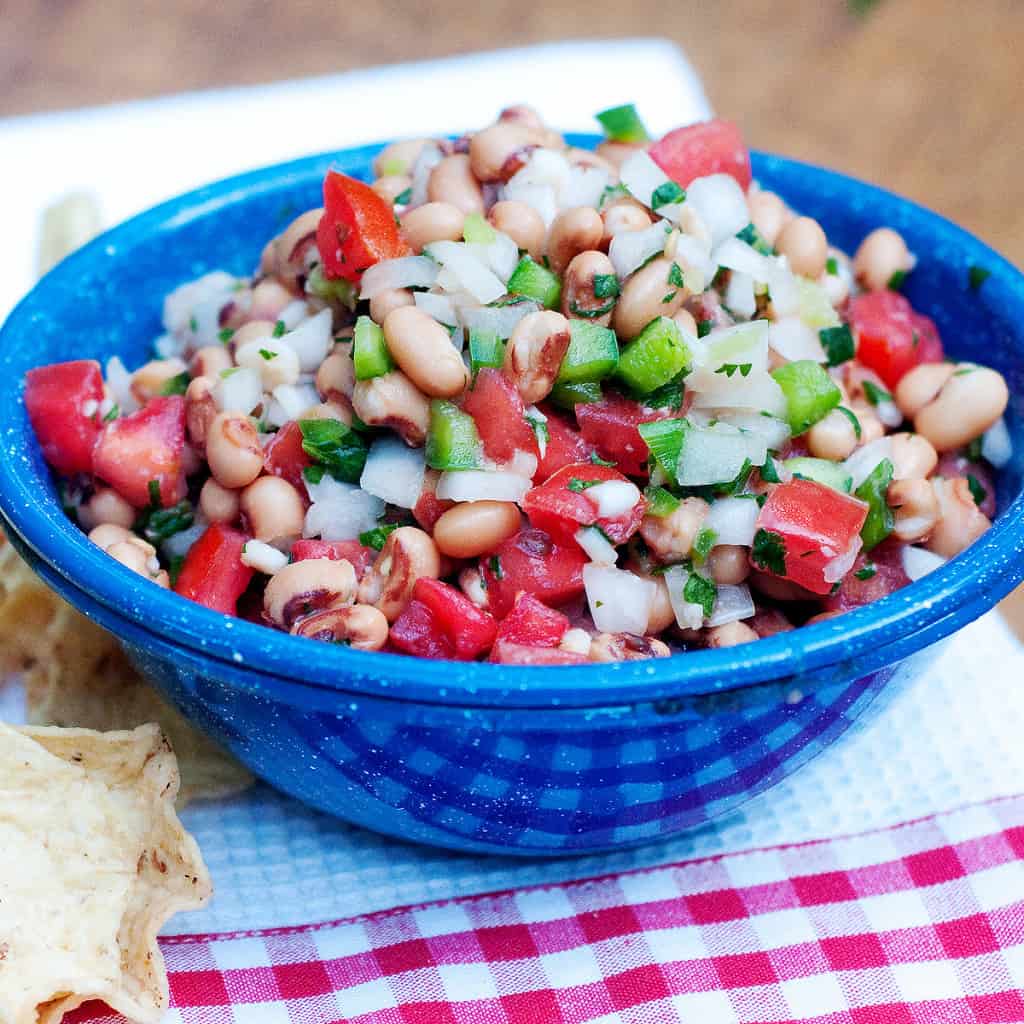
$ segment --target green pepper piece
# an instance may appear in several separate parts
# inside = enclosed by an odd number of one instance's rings
[[[614,331],[589,321],[573,319],[569,321],[570,331],[570,343],[556,379],[558,384],[573,384],[599,381],[610,375],[618,365],[619,355],[618,343]]]
[[[578,404],[586,404],[600,401],[603,396],[599,382],[585,382],[573,383],[556,383],[549,397],[552,402],[563,409],[571,410]]]
[[[685,437],[690,425],[687,420],[680,418],[673,418],[642,423],[638,424],[638,431],[647,445],[656,464],[668,480],[675,481],[677,468]]]
[[[431,402],[429,427],[426,448],[426,460],[428,465],[439,470],[461,470],[478,468],[480,464],[480,443],[475,422],[469,414],[464,412],[450,401],[436,399]]]
[[[466,242],[488,245],[496,241],[497,235],[495,230],[481,214],[471,213],[466,216],[463,225],[463,237]]]
[[[360,316],[356,321],[353,343],[353,361],[356,380],[365,380],[384,375],[396,367],[386,346],[383,329],[367,316]]]
[[[474,379],[480,369],[486,367],[499,368],[503,365],[505,353],[505,343],[494,331],[479,331],[471,328],[469,336],[469,348],[471,372]]]
[[[690,367],[691,353],[676,322],[670,318],[662,316],[652,320],[622,352],[619,359],[618,375],[635,394],[646,395],[665,385]]]
[[[507,283],[507,290],[510,295],[521,295],[538,302],[546,308],[553,309],[558,307],[561,296],[561,283],[557,275],[528,256],[524,256],[516,267]]]
[[[814,481],[844,493],[851,493],[853,478],[841,463],[825,459],[809,457],[793,457],[784,462],[785,467],[796,477]]]
[[[887,490],[893,479],[894,471],[893,463],[888,459],[882,459],[854,492],[856,497],[868,503],[869,507],[867,517],[861,530],[864,551],[870,550],[890,535],[894,527],[894,514],[887,502]]]
[[[841,392],[822,366],[811,360],[800,360],[777,367],[771,374],[782,390],[787,404],[787,420],[794,436],[800,435],[827,415],[841,401]]]
[[[664,517],[669,515],[679,507],[681,501],[664,487],[656,486],[649,486],[644,492],[647,503],[646,514],[656,517]]]
[[[633,103],[606,109],[594,115],[602,126],[608,139],[615,142],[634,143],[643,143],[649,141],[649,135]]]

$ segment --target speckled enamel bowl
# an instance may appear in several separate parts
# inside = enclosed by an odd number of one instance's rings
[[[925,578],[867,608],[746,646],[615,665],[544,668],[434,662],[318,644],[220,615],[151,585],[105,556],[65,516],[29,425],[22,399],[22,377],[31,366],[72,358],[121,356],[130,367],[148,359],[165,293],[186,280],[219,266],[243,275],[256,264],[263,242],[299,212],[319,204],[321,177],[330,166],[366,177],[375,146],[318,156],[228,179],[166,203],[110,231],[57,266],[17,308],[0,332],[0,512],[14,542],[39,574],[68,600],[117,636],[137,664],[175,704],[272,785],[324,811],[393,836],[464,850],[532,855],[580,853],[647,842],[699,825],[766,790],[840,737],[857,719],[921,675],[933,644],[989,609],[1024,576],[1024,277],[996,253],[940,217],[896,196],[832,172],[767,155],[754,156],[755,175],[800,210],[819,219],[835,243],[851,250],[872,227],[887,223],[902,232],[921,259],[905,290],[916,306],[936,319],[951,354],[992,364],[1006,376],[1013,392],[1008,419],[1017,454],[999,476],[1000,513],[992,529],[964,554]],[[979,288],[968,282],[972,265],[990,271]],[[594,146],[593,137],[574,137],[573,144]]]

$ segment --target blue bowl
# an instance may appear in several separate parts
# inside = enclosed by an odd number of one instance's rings
[[[0,512],[14,543],[41,576],[69,601],[118,637],[136,664],[189,716],[274,786],[324,811],[386,834],[460,850],[528,855],[582,853],[648,842],[699,825],[774,785],[838,738],[865,710],[920,676],[930,646],[989,609],[1024,576],[1024,427],[1024,276],[983,244],[933,213],[877,188],[826,170],[767,155],[754,155],[756,177],[822,223],[836,244],[851,250],[870,229],[885,223],[901,231],[921,260],[906,288],[912,303],[935,318],[953,354],[994,365],[1007,377],[1013,394],[1008,420],[1015,443],[1015,459],[999,473],[1000,514],[992,529],[964,554],[924,579],[865,609],[746,646],[690,653],[663,660],[597,666],[538,668],[432,662],[309,642],[209,611],[147,583],[103,554],[66,518],[29,426],[22,399],[23,374],[32,366],[71,358],[120,356],[131,366],[150,358],[164,294],[187,279],[220,266],[241,275],[254,267],[264,242],[299,212],[319,204],[321,177],[330,166],[365,178],[378,145],[318,156],[232,178],[172,200],[118,227],[71,256],[44,278],[8,319],[0,335]],[[980,287],[970,285],[969,267],[990,272]],[[580,135],[571,142],[592,147],[597,139]]]

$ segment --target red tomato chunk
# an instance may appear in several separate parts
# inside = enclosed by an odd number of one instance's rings
[[[880,290],[859,295],[850,302],[849,320],[857,341],[857,358],[860,363],[876,372],[889,388],[894,388],[906,373],[921,363],[942,361],[944,355],[941,341],[934,323],[928,318],[915,312],[905,296],[890,290]]]
[[[876,546],[869,553],[861,552],[857,557],[852,569],[843,579],[837,592],[825,600],[825,611],[845,611],[872,603],[885,597],[911,582],[903,567],[903,552],[905,545],[894,538],[889,538]]]
[[[545,605],[530,594],[524,592],[519,594],[512,609],[499,625],[497,635],[497,641],[543,648],[556,648],[570,627],[570,620],[562,613]]]
[[[26,376],[25,402],[29,417],[47,462],[60,474],[90,473],[93,468],[93,452],[101,431],[101,419],[98,408],[104,397],[102,374],[98,362],[91,360],[80,360],[31,369]]]
[[[273,436],[264,450],[264,465],[267,473],[283,478],[295,487],[302,496],[306,494],[303,471],[313,463],[302,447],[303,438],[300,426],[296,421],[288,421]]]
[[[510,461],[518,450],[535,455],[539,455],[535,434],[525,418],[525,408],[516,386],[500,370],[484,367],[478,373],[472,388],[467,394],[462,409],[473,417],[486,455],[498,463]]]
[[[717,173],[728,173],[745,189],[750,185],[752,178],[749,152],[737,127],[728,121],[716,119],[679,128],[671,131],[649,148],[649,155],[673,181],[685,188],[695,179]]]
[[[650,452],[637,428],[642,423],[667,418],[674,414],[668,409],[649,409],[617,393],[610,393],[602,401],[576,405],[576,414],[584,439],[594,445],[599,455],[607,461],[613,461],[621,472],[633,476],[647,476],[646,461]]]
[[[536,478],[541,481],[545,480],[557,471],[567,465],[589,461],[595,450],[592,444],[585,439],[582,434],[561,415],[545,408],[544,413],[547,417],[546,425],[548,434],[543,457],[540,462]]]
[[[238,600],[248,587],[254,571],[240,561],[244,546],[249,537],[222,524],[217,523],[210,526],[189,550],[174,589],[177,593],[210,609],[230,615],[236,615]]]
[[[549,665],[568,665],[585,663],[588,659],[584,655],[574,652],[561,650],[557,648],[530,646],[499,639],[493,647],[490,660],[496,663],[530,666]]]
[[[435,579],[420,578],[415,585],[410,603],[391,627],[390,639],[393,646],[404,652],[430,658],[446,658],[465,661],[473,660],[491,649],[497,632],[497,622],[491,615],[480,609],[459,591],[449,585]]]
[[[326,541],[315,539],[300,539],[293,542],[291,550],[292,561],[296,562],[311,559],[325,558],[333,560],[348,560],[352,565],[359,580],[376,558],[377,552],[372,548],[363,545],[356,540]]]

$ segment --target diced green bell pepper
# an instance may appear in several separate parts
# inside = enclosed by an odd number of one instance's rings
[[[794,436],[800,435],[828,414],[841,401],[841,392],[823,367],[813,360],[800,360],[782,365],[770,373],[782,390],[787,404],[787,420]]]
[[[352,354],[356,380],[365,380],[384,375],[394,369],[395,365],[386,346],[383,329],[367,316],[360,316],[355,324]]]
[[[635,394],[646,395],[665,385],[690,367],[692,356],[679,327],[672,319],[663,316],[649,322],[637,337],[620,353],[618,375]]]
[[[496,241],[497,235],[495,230],[480,213],[471,213],[466,216],[463,225],[463,237],[466,242],[485,245],[489,245]]]
[[[610,329],[588,321],[575,319],[569,321],[570,331],[570,342],[556,379],[557,384],[573,384],[599,381],[613,373],[620,359],[616,334]]]
[[[499,368],[503,365],[505,353],[506,343],[494,332],[471,329],[469,336],[469,349],[471,372],[474,379],[480,369],[486,367]]]
[[[576,405],[597,402],[603,397],[599,382],[580,382],[578,383],[556,383],[549,397],[552,402],[563,409],[572,410]]]
[[[645,496],[647,503],[646,514],[658,517],[664,517],[669,515],[679,507],[681,501],[664,487],[652,486],[645,489]]]
[[[521,295],[538,302],[547,309],[555,309],[559,304],[562,290],[561,281],[555,273],[534,261],[530,256],[524,256],[516,267],[507,283],[507,290],[510,295]]]
[[[861,530],[864,551],[870,550],[890,535],[894,527],[894,514],[887,502],[887,490],[893,479],[894,471],[893,463],[888,459],[882,459],[854,492],[856,497],[868,503],[869,507],[867,517]]]
[[[608,139],[615,142],[636,143],[643,143],[649,141],[648,133],[633,103],[606,109],[594,115],[602,126]]]
[[[835,462],[825,459],[809,457],[796,457],[785,460],[784,465],[794,476],[818,482],[846,494],[851,492],[853,479],[851,474],[846,470],[842,463]]]
[[[435,399],[431,403],[429,427],[426,446],[426,460],[428,465],[439,470],[460,470],[477,468],[480,464],[480,442],[475,422],[469,414],[462,411],[451,401]]]
[[[648,447],[656,465],[668,480],[675,481],[677,468],[686,433],[690,426],[687,420],[680,418],[671,418],[642,423],[638,424],[638,431]]]

